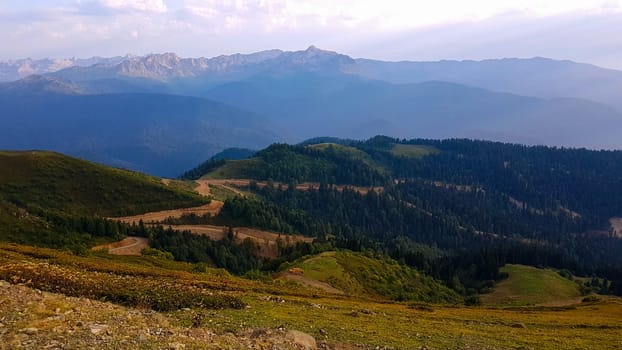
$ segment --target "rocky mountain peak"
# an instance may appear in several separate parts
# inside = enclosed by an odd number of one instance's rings
[[[182,59],[175,53],[168,52],[161,54],[151,54],[138,59],[141,61],[143,61],[148,64],[156,64],[167,67],[172,68],[180,63]]]
[[[331,51],[320,49],[313,45],[312,45],[303,51],[290,52],[285,59],[288,64],[312,70],[325,69],[341,69],[344,65],[354,64],[355,62],[351,57]]]

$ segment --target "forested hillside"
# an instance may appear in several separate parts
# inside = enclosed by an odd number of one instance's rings
[[[618,280],[622,269],[622,241],[609,226],[609,219],[622,214],[622,152],[523,146],[501,143],[465,140],[399,140],[380,136],[366,141],[331,140],[338,143],[306,143],[299,145],[274,145],[259,152],[251,160],[211,162],[204,176],[209,177],[254,178],[258,183],[251,182],[249,188],[257,198],[236,198],[226,201],[219,218],[203,218],[205,222],[237,223],[288,233],[300,233],[314,237],[335,247],[357,251],[372,250],[384,253],[404,263],[418,268],[459,288],[483,290],[500,276],[498,268],[508,262],[568,269],[580,275],[598,275]],[[304,190],[294,190],[294,184],[303,182],[316,184]]]

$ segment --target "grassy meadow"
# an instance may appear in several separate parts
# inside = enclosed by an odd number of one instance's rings
[[[274,329],[295,329],[312,335],[318,342],[337,349],[372,349],[384,347],[398,349],[558,349],[620,349],[622,345],[622,303],[621,299],[603,297],[597,301],[562,307],[508,307],[504,305],[472,307],[456,305],[402,302],[359,296],[334,295],[302,287],[292,282],[281,280],[254,281],[232,276],[225,271],[153,257],[113,257],[101,252],[82,257],[51,249],[5,244],[0,247],[0,275],[2,279],[42,290],[107,301],[122,305],[159,310],[167,325],[176,329],[206,328],[217,335],[244,334],[251,330]],[[299,265],[311,277],[331,279],[322,272],[339,266],[338,254],[324,254],[319,260],[307,259]],[[186,338],[187,349],[205,348],[206,344],[197,339]],[[45,328],[45,323],[32,314],[32,323]],[[106,291],[110,294],[93,294],[93,290]],[[521,267],[510,267],[510,271],[520,272]],[[339,274],[344,275],[350,267],[346,266]],[[3,310],[7,316],[11,310]]]

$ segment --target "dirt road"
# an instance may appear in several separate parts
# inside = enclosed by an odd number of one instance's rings
[[[284,246],[294,245],[299,242],[304,242],[311,243],[314,239],[300,235],[290,235],[280,234],[268,231],[245,227],[233,227],[236,242],[241,242],[248,238],[255,242],[259,248],[258,255],[261,257],[274,258],[278,255],[277,242],[280,236],[281,242]],[[172,225],[171,228],[180,231],[189,231],[195,234],[208,236],[215,240],[223,239],[226,235],[228,229],[226,226],[204,225]]]
[[[213,216],[218,215],[224,203],[213,199],[209,204],[197,207],[175,209],[156,212],[146,213],[140,215],[112,218],[129,224],[135,223],[137,224],[141,219],[145,224],[150,223],[155,223],[160,222],[170,217],[175,218],[179,218],[184,215],[194,214],[198,216],[209,214]]]
[[[268,183],[264,181],[258,181],[247,179],[206,179],[202,180],[197,180],[197,182],[223,186],[249,187],[251,182],[255,181],[258,187],[262,188],[268,185]],[[334,186],[338,191],[342,191],[345,189],[355,190],[361,194],[367,194],[371,189],[377,192],[383,191],[384,187],[367,187],[347,185],[336,185]],[[299,190],[304,191],[312,189],[319,189],[320,183],[308,182],[296,184],[296,189]],[[277,187],[281,186],[285,191],[288,187],[286,183],[273,182],[273,186]],[[242,195],[238,190],[237,192],[241,195]],[[233,190],[231,187],[228,188]]]
[[[94,250],[98,250],[107,249],[109,254],[116,255],[134,255],[136,256],[141,255],[142,250],[149,246],[147,238],[139,237],[128,237],[120,241],[112,243],[106,245],[102,245],[91,248]]]
[[[210,196],[211,194],[210,188],[209,185],[209,181],[205,180],[196,180],[197,185],[199,186],[195,187],[195,191],[199,194],[205,196]]]

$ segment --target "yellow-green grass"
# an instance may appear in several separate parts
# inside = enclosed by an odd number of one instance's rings
[[[241,310],[225,310],[208,314],[209,324],[219,332],[236,331],[249,328],[271,328],[282,327],[308,332],[320,340],[325,340],[333,344],[366,344],[364,348],[387,347],[398,349],[417,349],[423,346],[432,349],[618,349],[622,346],[622,304],[619,299],[610,299],[598,304],[584,305],[572,309],[539,311],[454,307],[432,305],[433,311],[420,311],[405,304],[368,302],[349,298],[334,299],[322,298],[314,299],[291,297],[268,300],[263,296],[249,295],[243,299],[249,308]]]
[[[462,299],[457,294],[438,282],[408,267],[399,264],[395,261],[386,257],[368,255],[346,251],[339,251],[335,252],[325,252],[319,255],[302,259],[293,265],[302,269],[305,277],[326,283],[350,295],[362,297],[370,297],[379,299],[410,300],[433,302],[460,303]]]
[[[321,254],[304,260],[295,265],[302,269],[305,277],[330,284],[331,286],[351,295],[360,295],[364,293],[364,289],[363,286],[345,271],[342,266],[338,263],[335,252],[326,252]]]
[[[246,170],[254,167],[261,166],[262,160],[258,158],[249,158],[251,159],[237,160],[229,160],[222,166],[217,168],[201,177],[203,179],[225,179],[246,178]]]
[[[0,249],[0,267],[16,273],[23,270],[10,270],[7,266],[26,262],[54,266],[70,274],[76,273],[85,278],[130,278],[140,286],[144,284],[139,280],[144,277],[147,285],[160,277],[176,290],[212,289],[218,295],[240,298],[247,307],[240,309],[204,309],[200,308],[160,313],[175,331],[194,329],[199,321],[202,328],[221,334],[264,328],[275,329],[281,327],[307,332],[321,342],[327,342],[331,347],[366,349],[389,347],[396,349],[416,349],[423,346],[432,349],[619,349],[622,345],[622,301],[618,298],[604,298],[601,302],[581,304],[571,308],[494,308],[429,305],[425,308],[412,307],[410,302],[400,303],[347,296],[316,296],[317,292],[307,293],[295,285],[279,281],[263,282],[244,280],[209,268],[207,273],[193,273],[186,271],[194,265],[171,263],[171,267],[151,266],[140,257],[120,258],[100,255],[79,257],[61,251],[4,244]],[[187,349],[204,348],[209,340],[187,338]],[[309,270],[335,266],[326,261],[309,262]],[[46,268],[30,271],[51,278],[59,274],[47,274]],[[0,302],[0,312],[4,312],[4,304]],[[61,310],[71,309],[71,304]],[[100,319],[100,323],[106,323],[106,319]]]
[[[332,143],[321,143],[307,146],[308,148],[318,150],[325,151],[330,150],[347,155],[352,159],[359,160],[371,168],[378,171],[382,173],[387,171],[383,166],[372,159],[369,155],[362,151],[354,147],[348,146]]]
[[[51,152],[41,151],[13,152],[5,151],[0,153],[0,198],[15,204],[20,207],[37,207],[47,210],[52,210],[79,215],[122,216],[175,208],[196,206],[206,203],[205,199],[188,190],[168,187],[160,179],[139,173],[105,166]]]
[[[555,271],[547,269],[539,269],[534,267],[519,265],[507,265],[501,268],[501,271],[509,274],[508,278],[498,283],[493,292],[489,294],[484,294],[481,298],[484,305],[512,306],[537,305],[540,304],[560,304],[577,302],[580,297],[580,288],[578,284],[563,277]]]
[[[194,192],[197,185],[198,184],[194,181],[188,180],[168,179],[170,180],[166,180],[166,185],[172,188],[182,191],[190,192]]]
[[[257,197],[253,193],[236,188],[235,190],[228,186],[219,185],[213,184],[209,184],[211,198],[221,201],[225,201],[232,198],[237,197],[243,196],[247,198]]]
[[[441,153],[438,149],[432,146],[422,145],[399,144],[395,144],[391,150],[391,153],[396,156],[411,158],[421,158],[425,156]]]
[[[312,293],[301,288],[295,284],[284,283],[280,281],[265,283],[233,276],[225,270],[210,267],[202,263],[196,264],[175,261],[152,256],[121,256],[111,255],[104,252],[92,252],[86,256],[79,256],[63,251],[53,249],[14,244],[6,244],[0,243],[0,266],[17,262],[37,263],[42,262],[81,273],[86,272],[93,272],[127,276],[140,276],[152,279],[160,278],[165,279],[173,279],[181,283],[196,285],[205,288],[226,291],[253,291],[278,294],[311,295]]]

